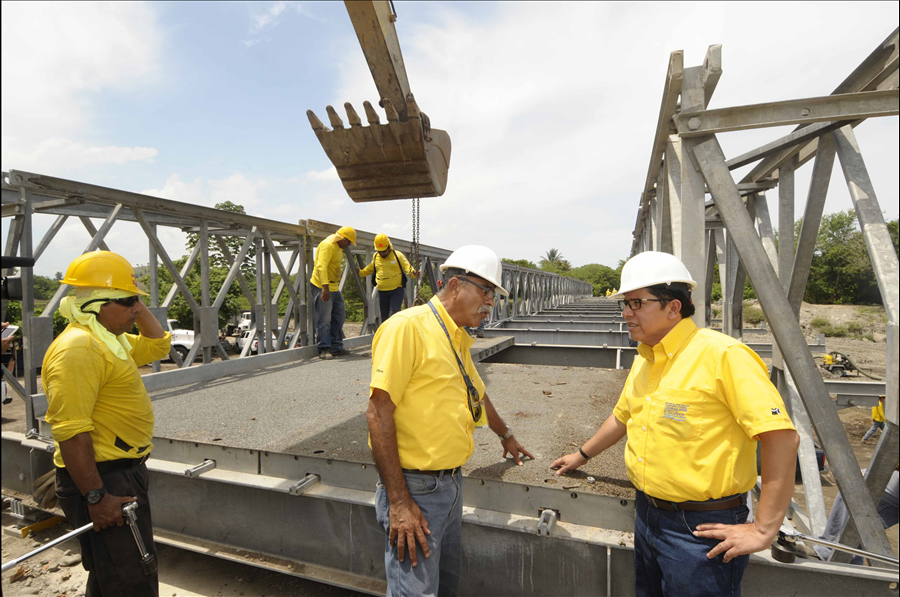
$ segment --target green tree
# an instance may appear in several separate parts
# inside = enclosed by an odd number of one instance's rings
[[[61,282],[64,277],[64,275],[63,273],[58,271],[54,274],[54,278],[57,282]]]
[[[618,288],[620,281],[621,272],[605,265],[593,263],[578,267],[570,270],[567,275],[591,284],[593,288],[593,296],[606,296],[606,291]]]
[[[556,248],[550,248],[541,259],[540,264],[540,269],[554,273],[563,273],[571,270],[571,265]]]
[[[225,259],[216,241],[210,237],[209,247],[210,265],[226,269],[230,266]],[[245,241],[245,237],[237,236],[225,236],[224,240],[232,257],[236,257]],[[246,274],[255,271],[255,248],[251,246],[241,266],[242,271]],[[229,201],[215,204],[216,209],[239,214],[246,214],[244,207]],[[199,233],[188,233],[187,250],[191,252],[199,240]]]
[[[226,298],[219,312],[219,327],[223,327],[232,317],[249,308],[249,304],[236,279],[227,292]],[[193,313],[183,295],[179,293],[174,300],[168,311],[169,318],[176,319],[185,329],[193,329],[194,322]],[[228,274],[228,268],[211,266],[209,271],[211,304],[215,300]],[[185,277],[185,282],[194,298],[200,303],[202,287],[199,264],[195,264]],[[174,283],[172,276],[165,267],[159,267],[159,291],[161,298],[166,295]],[[188,260],[186,255],[175,261],[176,268],[180,270]],[[250,287],[255,289],[255,277],[245,276]],[[145,285],[149,285],[149,275],[139,278]]]
[[[36,275],[34,277],[34,298],[38,300],[47,300],[51,299],[61,284],[58,281],[44,276]]]
[[[529,260],[525,259],[520,259],[516,260],[505,258],[500,259],[502,262],[520,266],[523,267],[533,269],[539,269],[537,265],[533,262]]]

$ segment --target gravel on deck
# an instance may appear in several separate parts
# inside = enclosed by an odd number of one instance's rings
[[[316,358],[201,383],[153,392],[157,437],[213,443],[244,448],[369,463],[373,462],[367,442],[366,412],[371,368],[369,347],[353,350],[351,355],[324,362]],[[611,413],[629,371],[625,370],[482,363],[476,365],[487,387],[488,396],[521,443],[537,458],[518,467],[510,457],[503,459],[500,441],[487,427],[475,430],[475,453],[462,469],[467,476],[563,488],[628,498],[634,497],[634,489],[627,478],[623,459],[624,439],[580,470],[558,478],[548,466],[556,458],[579,448]]]

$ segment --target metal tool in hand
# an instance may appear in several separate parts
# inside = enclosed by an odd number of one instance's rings
[[[135,511],[138,506],[137,502],[132,502],[122,506],[122,516],[131,529],[134,535],[139,550],[141,554],[141,563],[145,576],[157,572],[157,564],[154,556],[146,551],[145,547],[136,525],[136,516]],[[49,549],[76,537],[94,528],[92,521],[18,558],[2,564],[2,573],[33,557]]]
[[[832,542],[815,537],[808,536],[792,530],[782,527],[778,534],[777,540],[772,546],[771,553],[774,559],[784,563],[791,563],[795,560],[796,552],[794,545],[797,540],[820,545],[874,560],[885,562],[896,566],[900,565],[898,559]]]

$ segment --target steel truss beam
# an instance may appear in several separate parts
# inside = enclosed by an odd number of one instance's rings
[[[821,440],[836,480],[866,549],[887,555],[892,553],[873,502],[867,491],[848,440],[804,339],[783,289],[753,228],[752,221],[743,206],[735,183],[731,177],[718,141],[714,137],[698,144],[693,151],[723,219],[734,238],[735,246],[750,276],[787,366],[796,384],[812,424]]]

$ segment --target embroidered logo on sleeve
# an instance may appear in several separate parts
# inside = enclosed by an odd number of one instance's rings
[[[777,416],[781,414],[780,408],[776,407],[775,408],[771,408],[771,413],[773,416]]]
[[[663,417],[677,421],[686,421],[686,415],[689,407],[685,404],[666,402]]]

